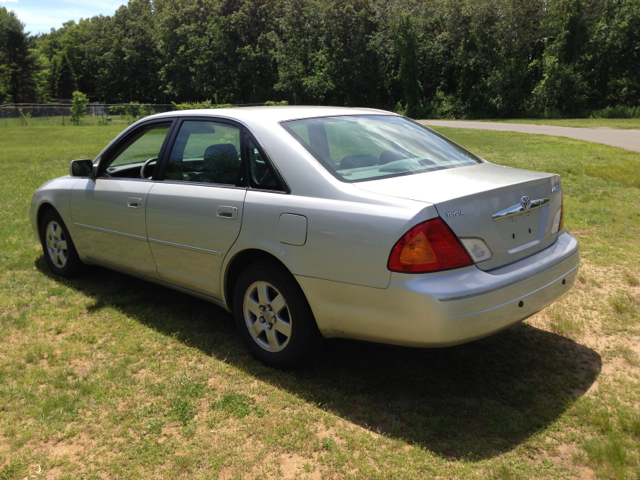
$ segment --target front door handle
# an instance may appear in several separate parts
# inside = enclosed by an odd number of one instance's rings
[[[237,218],[237,207],[222,205],[217,205],[217,217],[227,219],[233,220]]]
[[[133,197],[129,197],[127,200],[127,207],[132,208],[140,208],[142,200],[141,198]]]

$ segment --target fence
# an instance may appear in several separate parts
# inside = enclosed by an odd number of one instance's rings
[[[99,117],[109,117],[115,115],[124,115],[135,118],[146,116],[156,113],[161,113],[173,110],[173,104],[112,104],[92,103],[87,106],[86,113],[88,116]],[[72,105],[68,103],[62,104],[46,104],[25,103],[21,104],[16,104],[0,105],[0,118],[20,118],[21,114],[28,115],[32,118],[51,117],[69,117]]]
[[[91,103],[86,108],[86,115],[80,122],[84,125],[106,125],[112,123],[126,123],[131,124],[141,118],[158,113],[162,113],[175,110],[210,108],[259,106],[268,105],[288,105],[287,101],[246,104],[226,104],[218,105],[208,101],[200,103],[168,104],[149,104],[125,103],[115,104]],[[26,103],[0,105],[0,127],[19,125],[31,125],[48,126],[60,124],[65,125],[65,117],[70,121],[72,103],[48,104]]]

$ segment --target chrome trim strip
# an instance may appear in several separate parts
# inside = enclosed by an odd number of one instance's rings
[[[532,209],[540,207],[549,203],[551,199],[547,198],[543,198],[535,200],[531,200],[529,205],[523,205],[522,202],[497,212],[492,215],[492,219],[495,220],[509,216],[521,213]]]
[[[146,182],[156,182],[156,180],[139,178],[118,177],[104,176],[100,176],[95,178],[95,180],[100,180],[121,181],[125,181]]]
[[[495,292],[500,290],[517,284],[530,279],[536,276],[546,272],[554,267],[568,259],[564,258],[559,260],[539,271],[527,276],[494,288],[487,290],[471,294],[439,299],[440,302],[445,302],[461,300],[472,298]],[[572,271],[579,266],[579,262],[578,265],[564,275],[568,275]]]
[[[210,183],[200,182],[195,182],[183,180],[166,180],[158,181],[158,184],[168,184],[196,186],[206,187],[213,188],[220,188],[242,190],[247,190],[248,187],[241,186],[241,187],[229,184]]]
[[[570,274],[579,267],[580,263],[579,263],[569,271],[560,276],[543,286],[537,289],[522,296],[508,301],[508,302],[480,311],[467,314],[461,315],[454,317],[450,317],[450,319],[462,318],[487,312],[499,308],[527,297],[544,289],[548,287],[562,278]]]
[[[165,241],[160,240],[151,238],[147,238],[150,243],[155,243],[161,245],[169,246],[197,252],[202,253],[210,254],[216,256],[220,256],[223,254],[217,251],[186,245]]]
[[[114,231],[98,227],[78,223],[74,223],[74,225],[92,230],[99,231],[103,233],[106,233],[124,237],[129,238],[145,241],[148,239],[145,237],[135,235],[121,232]]]

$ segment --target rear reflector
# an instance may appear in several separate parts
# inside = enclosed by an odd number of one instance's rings
[[[492,258],[492,254],[490,249],[482,239],[478,238],[461,238],[460,240],[463,245],[475,263],[479,263],[488,260]]]
[[[440,217],[416,225],[396,243],[391,252],[388,264],[389,270],[402,273],[426,273],[452,269],[472,265],[474,264],[468,253],[454,234]]]
[[[555,216],[554,221],[552,228],[552,234],[556,234],[557,233],[562,229],[563,225],[563,196],[561,196],[561,207],[557,212]]]
[[[559,231],[562,230],[563,226],[564,208],[564,196],[562,193],[561,212],[559,227]]]

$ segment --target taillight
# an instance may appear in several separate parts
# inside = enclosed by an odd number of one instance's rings
[[[388,263],[389,270],[404,273],[426,273],[452,269],[472,265],[474,264],[469,255],[455,235],[439,216],[438,217],[415,226],[400,239],[392,249]]]

